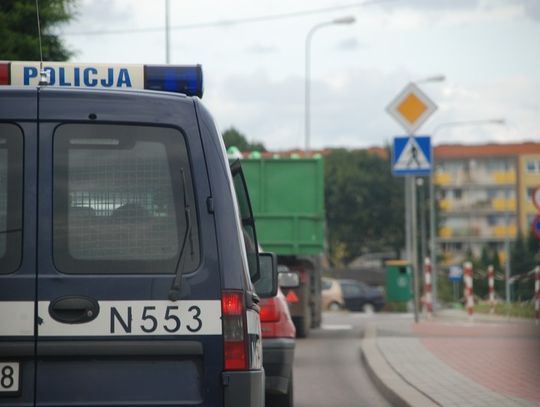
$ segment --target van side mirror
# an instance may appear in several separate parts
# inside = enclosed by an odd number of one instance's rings
[[[278,283],[281,288],[298,288],[300,284],[300,277],[298,272],[294,271],[280,271],[278,274]]]
[[[277,256],[273,253],[263,253],[259,253],[260,277],[254,284],[258,296],[262,298],[267,298],[275,296],[277,293],[278,286],[277,267]]]

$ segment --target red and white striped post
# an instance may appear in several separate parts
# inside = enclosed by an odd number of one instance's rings
[[[539,325],[540,321],[540,266],[535,267],[535,310],[536,324]]]
[[[425,309],[427,312],[428,319],[432,317],[433,308],[432,301],[432,268],[430,260],[427,256],[424,262],[424,293],[425,299],[424,303]]]
[[[490,313],[494,314],[495,310],[495,297],[494,280],[495,274],[494,269],[492,265],[491,264],[488,268],[487,274],[488,280],[488,288],[490,307]]]
[[[471,322],[473,318],[474,297],[473,296],[473,270],[471,262],[464,262],[464,285],[465,303],[468,315]]]

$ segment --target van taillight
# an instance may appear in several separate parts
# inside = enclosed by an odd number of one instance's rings
[[[222,316],[224,347],[224,364],[225,370],[244,370],[248,369],[247,330],[245,315],[246,315],[245,309],[243,292],[239,291],[222,291]]]
[[[10,83],[10,64],[8,63],[0,63],[0,85],[9,85]]]

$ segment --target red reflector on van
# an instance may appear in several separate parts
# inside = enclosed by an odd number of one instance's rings
[[[225,370],[247,370],[249,365],[248,358],[246,314],[244,303],[243,292],[239,291],[224,291],[222,294],[222,319],[224,347],[224,366]]]
[[[224,347],[225,359],[225,370],[247,370],[247,359],[245,342],[225,341]]]
[[[0,85],[9,85],[10,83],[10,64],[8,63],[0,63]]]

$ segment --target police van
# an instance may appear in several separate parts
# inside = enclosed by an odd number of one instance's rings
[[[259,296],[274,296],[277,290],[275,257],[267,253],[258,253],[255,226],[241,166],[229,166],[223,143],[214,121],[199,99],[202,95],[202,71],[200,66],[108,65],[45,63],[0,61],[0,406],[263,406],[264,390],[258,298],[253,286],[256,281]]]

